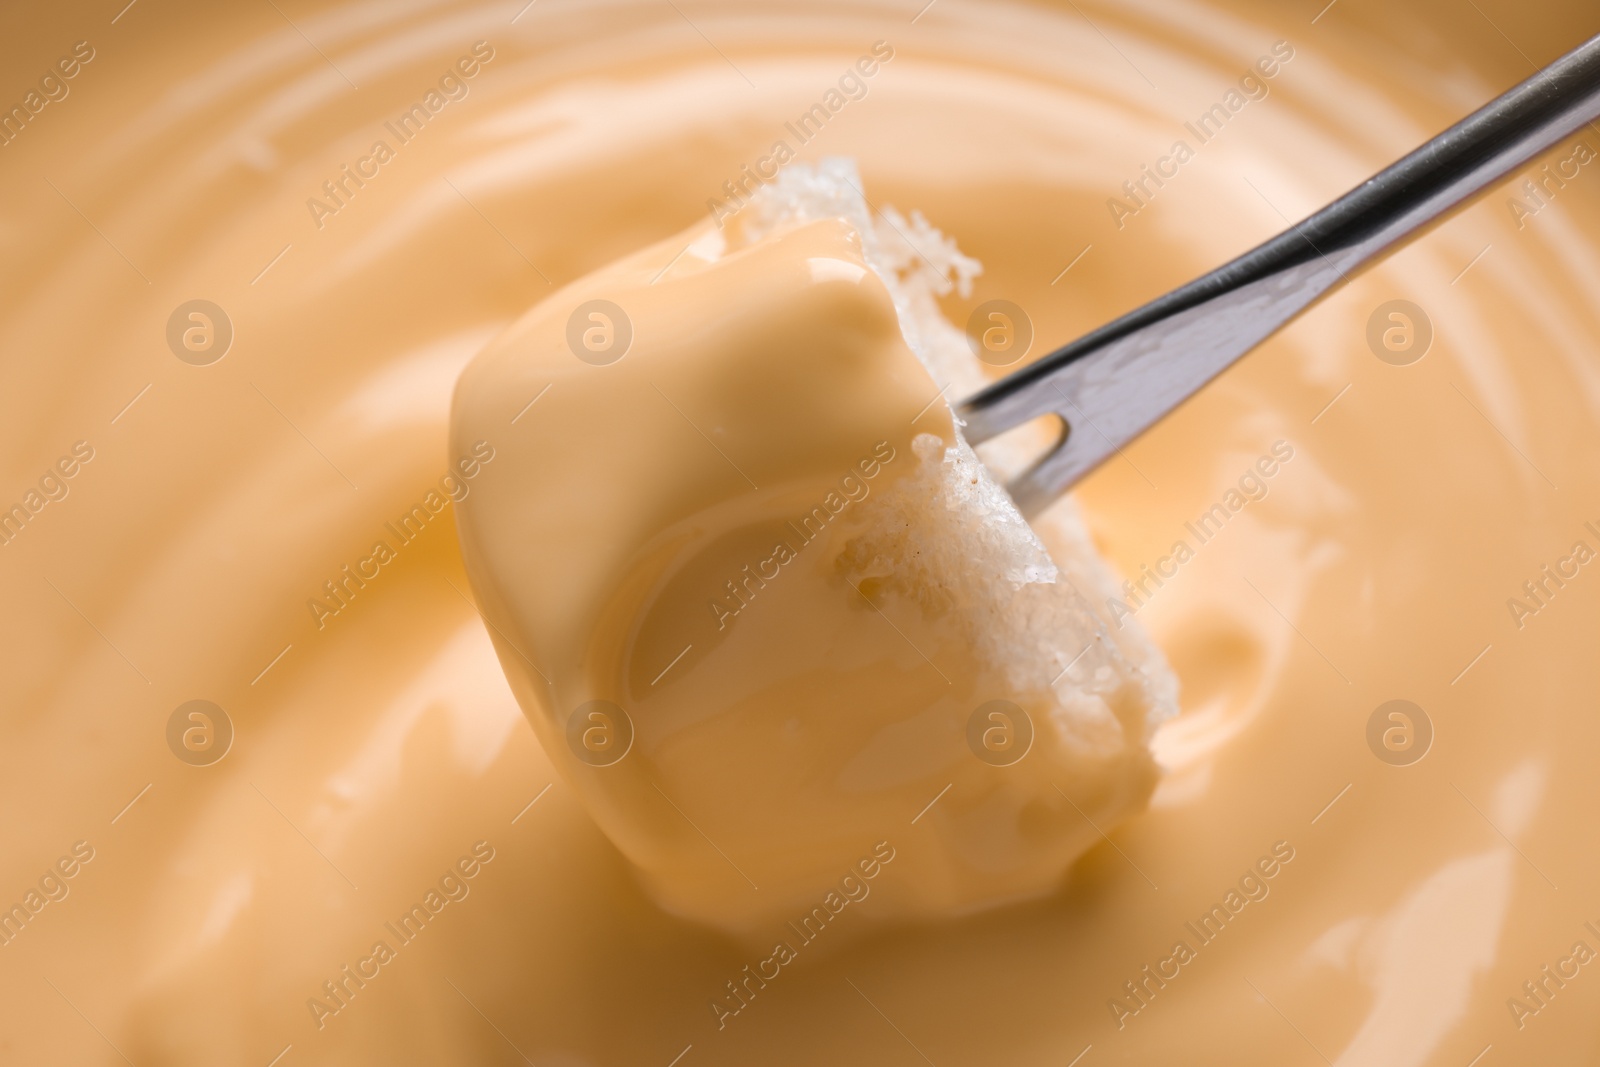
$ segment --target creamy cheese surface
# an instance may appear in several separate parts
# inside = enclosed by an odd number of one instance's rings
[[[989,695],[991,652],[965,630],[928,626],[865,551],[868,509],[888,506],[956,442],[943,406],[975,384],[924,354],[919,299],[965,334],[993,327],[991,300],[1021,309],[1031,359],[1276,233],[1596,31],[1583,5],[1304,9],[1242,3],[568,3],[279,4],[237,9],[143,0],[124,9],[56,6],[1,15],[0,257],[0,679],[0,1062],[112,1064],[938,1064],[1583,1062],[1594,1056],[1600,877],[1593,820],[1600,479],[1590,442],[1600,418],[1597,137],[1585,131],[1395,258],[1358,277],[1084,482],[1037,542],[1107,635],[1056,687],[1151,735],[1096,758],[1127,796],[1085,789],[1041,747],[1005,769],[984,763],[955,731]],[[854,159],[869,221],[753,225],[752,195],[829,158]],[[635,329],[626,354],[606,366],[577,358],[550,300],[565,288],[624,308]],[[583,763],[567,738],[574,710],[641,696],[627,753],[610,767]],[[851,747],[821,742],[835,637],[901,681],[851,693]],[[874,269],[863,229],[896,228],[949,285],[899,297]],[[741,294],[689,358],[655,329],[722,293]],[[835,493],[826,540],[783,560],[762,522],[797,519]],[[738,387],[747,343],[794,357],[782,391]],[[807,374],[797,340],[847,319],[836,363]],[[1037,745],[1051,714],[1033,680],[1005,678],[997,694],[1032,714]],[[871,732],[929,707],[930,742]],[[870,602],[851,613],[819,592],[847,573]],[[734,696],[740,641],[766,656],[744,697]],[[1080,650],[1051,646],[1020,661],[1053,678]],[[984,269],[976,274],[928,243],[913,211]],[[591,354],[618,336],[585,312],[575,342]],[[569,547],[518,556],[518,522]],[[777,641],[781,618],[813,618],[810,644]],[[732,716],[758,689],[785,716]],[[672,646],[678,606],[708,635]],[[756,760],[713,765],[722,744]],[[792,820],[763,834],[762,805]]]

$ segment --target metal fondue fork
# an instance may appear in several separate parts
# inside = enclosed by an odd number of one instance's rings
[[[1055,446],[1007,487],[1023,514],[1036,514],[1090,471],[1355,272],[1411,240],[1530,159],[1600,117],[1600,36],[1595,37],[1306,219],[1227,264],[1095,330],[989,386],[957,406],[968,440],[975,445],[1042,415],[1056,414],[1065,422]]]

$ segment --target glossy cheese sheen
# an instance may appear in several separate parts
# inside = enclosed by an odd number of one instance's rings
[[[1183,2],[1137,5],[1015,3],[851,4],[479,4],[222,6],[139,2],[124,12],[51,4],[8,15],[0,102],[45,101],[0,152],[0,504],[29,516],[1,547],[0,906],[23,908],[0,952],[0,1062],[111,1065],[481,1063],[709,1065],[1186,1063],[1447,1065],[1591,1062],[1600,982],[1580,945],[1600,952],[1595,644],[1600,514],[1596,172],[1570,144],[1319,306],[1086,481],[1076,495],[1099,548],[1135,589],[1123,594],[1180,675],[1184,712],[1154,739],[1165,774],[1146,812],[1107,833],[1045,898],[969,918],[874,932],[874,917],[927,861],[971,794],[927,792],[838,867],[864,887],[819,936],[754,947],[660,908],[552,760],[505,680],[505,641],[475,610],[455,521],[560,410],[561,383],[509,423],[551,378],[495,400],[484,448],[448,437],[451,389],[470,359],[559,287],[701,223],[781,138],[802,158],[854,156],[875,205],[921,210],[987,267],[971,298],[943,301],[958,325],[989,298],[1026,308],[1042,352],[1226,260],[1337,195],[1596,31],[1590,5],[1375,7]],[[166,740],[174,712],[209,700],[232,721],[231,748],[208,767],[185,761]],[[1373,313],[1393,299],[1421,307],[1434,330],[1426,355],[1401,367],[1367,343]],[[1185,131],[1282,40],[1294,56],[1205,144]],[[168,345],[169,319],[197,298],[223,308],[234,330],[225,355],[196,351]],[[1411,701],[1432,723],[1431,747],[1408,766],[1367,731],[1391,700]],[[697,458],[704,495],[750,491],[664,404],[646,428]],[[880,41],[893,52],[805,145],[789,129]],[[1140,205],[1124,190],[1181,138],[1194,154]],[[557,594],[608,610],[577,564],[542,579]],[[394,153],[363,186],[325,191],[381,139]],[[432,92],[446,102],[405,142],[386,128]],[[702,382],[653,378],[692,417]],[[612,501],[620,523],[641,522],[640,503]],[[561,648],[574,679],[587,649]]]

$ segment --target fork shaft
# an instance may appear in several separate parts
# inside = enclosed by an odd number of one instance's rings
[[[1600,117],[1600,40],[1597,36],[1314,214],[1237,259],[1109,323],[991,385],[956,407],[974,445],[1045,414],[1059,414],[1067,428],[1058,445],[1007,487],[1024,515],[1036,514],[1115,451],[1123,447],[1354,272],[1414,236],[1543,151]]]

